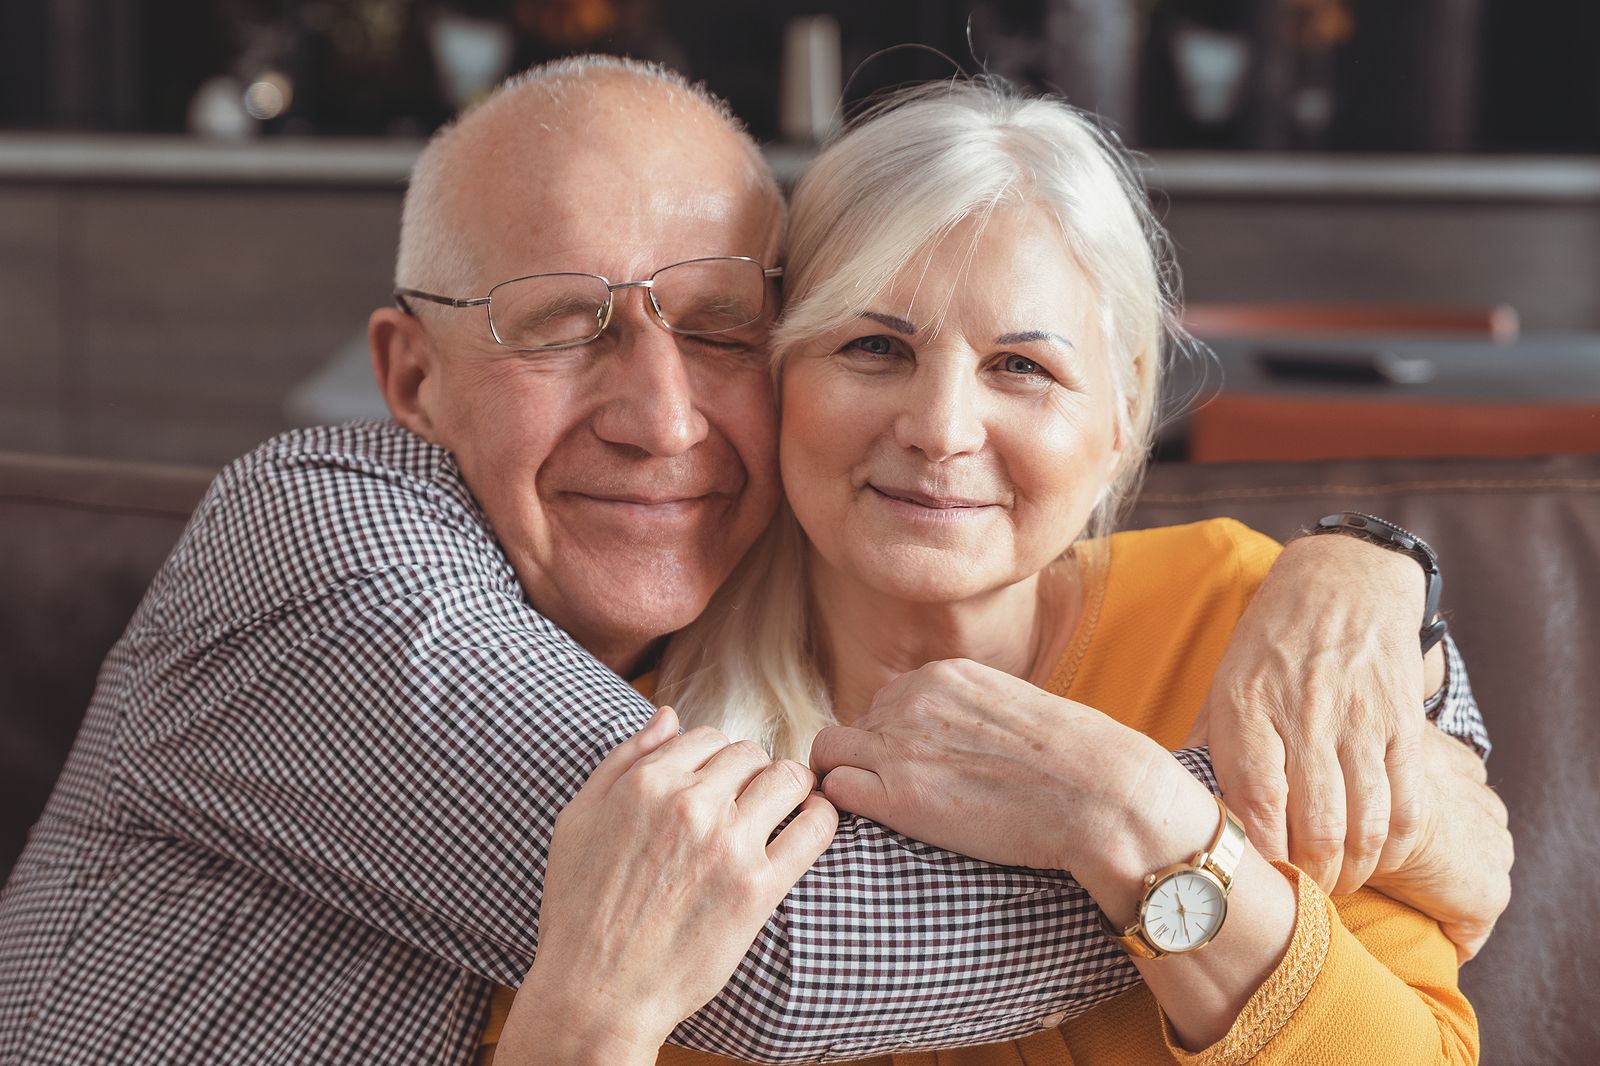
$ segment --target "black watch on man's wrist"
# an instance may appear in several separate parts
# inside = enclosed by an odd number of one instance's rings
[[[1373,515],[1354,512],[1343,512],[1322,517],[1307,535],[1335,533],[1353,536],[1411,557],[1422,566],[1426,578],[1425,605],[1422,625],[1419,634],[1422,652],[1425,656],[1446,635],[1446,623],[1439,613],[1442,578],[1436,553],[1422,538],[1395,524]]]

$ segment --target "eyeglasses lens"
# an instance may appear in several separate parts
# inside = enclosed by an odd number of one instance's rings
[[[684,333],[709,334],[728,332],[753,323],[761,317],[767,281],[759,264],[742,259],[700,259],[672,265],[653,274],[653,295],[664,322],[673,330]]]
[[[581,343],[598,335],[609,293],[605,284],[595,276],[582,274],[544,274],[503,283],[490,290],[489,317],[500,344],[519,349],[534,349]]]
[[[584,274],[542,274],[501,283],[490,291],[489,318],[498,342],[508,347],[531,350],[580,344],[599,336],[610,292],[600,277]],[[694,334],[726,333],[759,321],[763,312],[767,280],[760,265],[750,260],[710,258],[686,261],[660,269],[651,278],[651,295],[664,323],[675,332]]]

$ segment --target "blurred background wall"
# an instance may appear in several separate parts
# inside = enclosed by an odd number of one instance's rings
[[[261,0],[6,0],[0,46],[0,125],[10,128],[184,133],[201,87],[218,78],[282,86],[256,93],[261,133],[416,137],[431,130],[479,88],[459,68],[491,54],[502,72],[578,50],[623,52],[676,65],[727,97],[762,139],[778,139],[784,32],[798,19],[820,15],[832,20],[852,102],[887,84],[950,74],[950,58],[1039,87],[1053,87],[1108,118],[1128,142],[1152,148],[1325,149],[1340,151],[1594,153],[1600,144],[1600,6],[1577,0],[819,0]],[[468,39],[475,30],[496,39],[485,45]]]
[[[1563,389],[1585,381],[1600,325],[1600,5],[1584,0],[895,0],[750,3],[746,0],[6,0],[0,17],[0,448],[218,464],[290,424],[371,409],[359,339],[367,312],[387,299],[403,180],[423,136],[509,71],[562,54],[600,49],[662,60],[726,95],[791,180],[837,115],[886,86],[980,68],[1069,97],[1146,155],[1153,197],[1176,238],[1188,295],[1198,304],[1513,309],[1524,337],[1570,337]],[[1525,353],[1506,347],[1498,372],[1514,377]]]

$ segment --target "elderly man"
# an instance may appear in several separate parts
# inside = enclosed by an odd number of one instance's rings
[[[371,316],[374,365],[395,421],[307,431],[275,439],[222,472],[108,662],[72,758],[0,904],[0,1059],[6,1062],[467,1063],[474,1055],[493,983],[518,983],[536,951],[540,891],[553,819],[604,753],[640,727],[652,711],[620,678],[644,669],[663,637],[695,617],[769,518],[776,503],[774,408],[766,370],[695,340],[705,307],[745,304],[770,317],[783,212],[759,153],[717,104],[667,73],[615,61],[577,60],[530,72],[429,144],[407,196],[398,269],[401,306]],[[1100,1000],[1134,979],[1125,962],[1109,969],[1085,894],[1066,877],[992,867],[911,844],[872,824],[850,818],[832,849],[797,885],[723,993],[674,1035],[692,1048],[775,1062],[1013,1036]],[[1415,797],[1423,677],[1416,651],[1394,653],[1414,639],[1422,582],[1414,562],[1341,537],[1291,546],[1251,615],[1277,646],[1237,649],[1218,691],[1280,688],[1305,695],[1290,707],[1221,700],[1210,711],[1216,741],[1310,737],[1238,772],[1239,794],[1263,796],[1254,827],[1271,850],[1292,844],[1327,883],[1360,884],[1381,860],[1403,889],[1407,867],[1455,823]],[[592,340],[532,355],[505,345],[532,274],[599,274]],[[1305,661],[1409,678],[1399,692],[1375,682],[1360,714],[1332,704],[1325,673],[1289,678],[1273,663]],[[1418,895],[1442,918],[1492,923],[1493,870]],[[1357,780],[1346,832],[1338,738],[1377,732],[1397,755]],[[1443,724],[1481,741],[1465,677],[1453,662]],[[1280,826],[1285,761],[1308,816]],[[1388,834],[1390,776],[1406,816],[1432,828]],[[1306,618],[1304,604],[1334,601],[1337,625]],[[1337,712],[1342,732],[1318,735],[1316,715]],[[893,977],[892,1001],[873,989]]]

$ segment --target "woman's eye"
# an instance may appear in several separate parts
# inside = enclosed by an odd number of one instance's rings
[[[867,355],[880,356],[886,356],[894,354],[894,343],[892,339],[883,335],[871,335],[857,338],[847,343],[843,348],[848,351],[857,351]]]
[[[1004,359],[1002,365],[1004,370],[1008,373],[1023,376],[1048,376],[1047,372],[1038,363],[1016,354],[1008,354]]]

